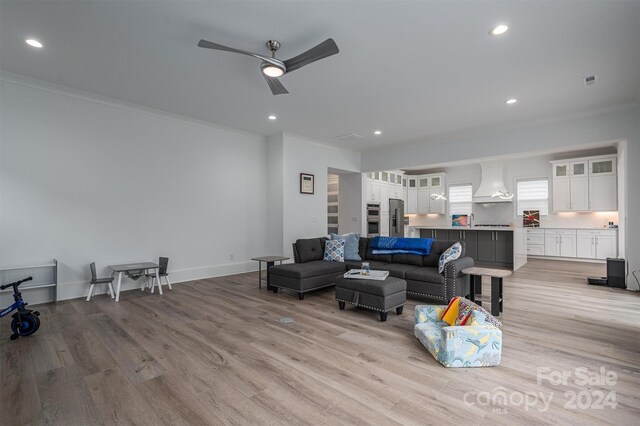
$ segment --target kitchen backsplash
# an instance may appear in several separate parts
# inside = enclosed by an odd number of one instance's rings
[[[541,216],[541,227],[548,228],[603,228],[611,221],[618,225],[618,212],[590,212],[586,213],[572,212],[566,212],[564,213],[553,213],[547,216]],[[512,224],[518,227],[522,226],[522,217],[513,215],[514,207],[512,203],[503,203],[505,204],[486,205],[478,204],[474,205],[475,224]],[[410,218],[409,226],[451,226],[451,218],[447,215],[408,215]]]

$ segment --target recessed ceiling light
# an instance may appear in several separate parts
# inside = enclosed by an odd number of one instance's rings
[[[518,101],[516,100],[518,99],[512,98],[509,99],[504,102],[507,104],[514,104]]]
[[[383,133],[379,130],[375,130],[374,133],[374,135],[380,135]]]
[[[43,44],[39,41],[35,39],[24,39],[25,43],[32,47],[37,48],[42,48],[43,46]]]
[[[270,120],[275,120],[278,118],[274,115],[269,115],[268,118]]]
[[[501,35],[505,33],[506,33],[509,28],[507,25],[503,24],[499,24],[492,29],[491,30],[489,34],[492,35]]]

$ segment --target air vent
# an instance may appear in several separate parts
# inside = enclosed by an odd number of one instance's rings
[[[595,84],[596,82],[597,77],[596,75],[593,75],[589,76],[583,77],[582,82],[583,86],[590,86]]]
[[[347,134],[334,137],[333,139],[340,142],[356,142],[364,138],[363,137],[363,136],[353,133],[349,133],[351,134]]]

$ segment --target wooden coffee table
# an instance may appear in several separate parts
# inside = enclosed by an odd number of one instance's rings
[[[498,317],[503,310],[503,278],[510,276],[513,272],[509,270],[500,269],[476,267],[462,269],[462,273],[470,275],[470,300],[482,307],[482,276],[487,276],[491,277],[491,298],[485,300],[490,302],[491,306],[491,314]]]

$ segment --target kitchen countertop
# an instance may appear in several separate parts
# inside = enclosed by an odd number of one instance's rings
[[[607,228],[603,227],[593,228],[564,227],[539,227],[535,228],[513,227],[463,227],[441,226],[419,226],[407,225],[416,229],[431,229],[454,230],[465,230],[488,231],[514,231],[523,229],[525,230],[529,229],[544,230],[546,229],[551,230],[611,230],[616,231],[620,228]]]
[[[462,231],[466,230],[487,231],[514,231],[518,229],[523,229],[525,228],[507,227],[464,227],[442,226],[413,226],[415,229],[431,229],[454,230],[458,230]],[[409,225],[407,226],[411,226],[413,225]]]
[[[599,230],[597,231],[604,230],[611,230],[616,231],[620,228],[597,227],[538,227],[536,228],[532,227],[530,228],[524,228],[524,229],[555,230]]]

